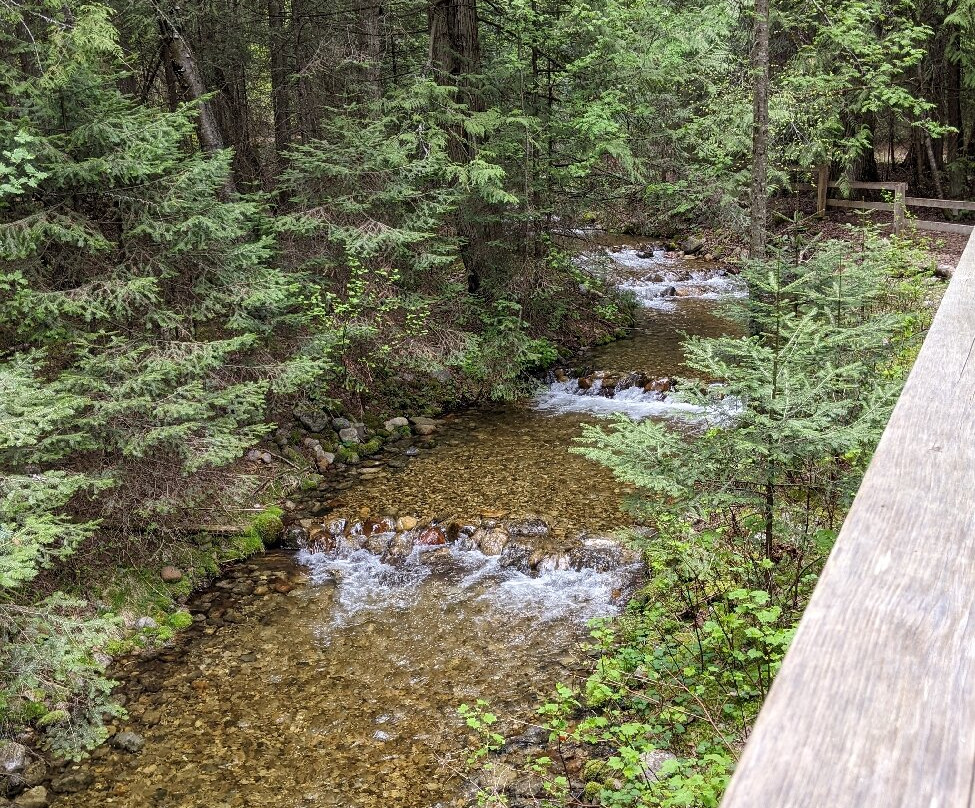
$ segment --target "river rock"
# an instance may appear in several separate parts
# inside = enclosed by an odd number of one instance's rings
[[[0,742],[0,774],[10,775],[22,773],[27,767],[29,760],[29,752],[26,746],[13,742],[8,741],[4,742]]]
[[[333,536],[338,537],[344,535],[348,527],[348,523],[346,519],[342,518],[338,518],[329,522],[326,526],[326,528]]]
[[[82,791],[90,786],[94,781],[94,777],[90,771],[84,770],[74,770],[66,772],[51,780],[51,789],[57,794],[74,793]]]
[[[400,516],[396,521],[396,531],[409,531],[414,529],[417,525],[418,521],[416,517],[408,515]]]
[[[44,761],[40,760],[36,760],[29,763],[22,775],[24,783],[28,787],[34,787],[42,784],[47,780],[48,774],[48,768]]]
[[[342,428],[338,433],[340,440],[344,443],[359,443],[359,433],[357,429],[351,425],[348,427]]]
[[[533,552],[533,547],[529,544],[516,540],[511,540],[504,546],[503,550],[500,554],[499,565],[506,568],[512,567],[523,572],[530,572],[530,567],[529,560]],[[489,553],[485,552],[486,555],[494,555],[494,553]]]
[[[640,761],[643,771],[643,779],[648,783],[658,779],[658,776],[662,768],[667,761],[678,760],[675,754],[665,750],[650,750],[640,754]]]
[[[395,532],[397,529],[395,520],[390,517],[383,517],[377,520],[368,520],[363,523],[363,531],[368,535],[377,532]]]
[[[409,427],[409,421],[406,417],[398,416],[385,421],[384,426],[387,432],[392,432],[403,427]]]
[[[134,754],[140,752],[145,745],[145,740],[143,736],[137,733],[130,731],[123,731],[113,736],[111,742],[112,746],[123,751]]]
[[[698,237],[693,236],[688,238],[683,242],[682,249],[685,255],[692,255],[700,252],[703,248],[705,243],[704,240]]]
[[[396,536],[394,532],[373,532],[368,538],[365,546],[368,551],[376,555],[383,555],[391,545]]]
[[[483,554],[489,556],[500,556],[503,552],[509,540],[508,532],[498,528],[475,532],[482,534],[482,535],[476,539],[476,543]]]
[[[282,533],[279,548],[286,550],[298,550],[307,546],[309,534],[307,529],[296,523],[292,523],[287,526]]]
[[[577,384],[580,390],[588,390],[592,387],[593,383],[592,379],[588,377],[579,377]]]
[[[334,431],[339,432],[343,429],[352,428],[353,424],[349,419],[342,417],[338,417],[331,420],[331,426]]]
[[[175,583],[180,581],[183,577],[182,571],[178,568],[172,565],[165,565],[160,571],[161,579],[166,583]]]
[[[478,777],[478,783],[480,787],[489,793],[499,794],[512,786],[518,778],[518,771],[512,766],[503,762],[497,761],[493,763],[486,764]]]
[[[414,535],[412,531],[399,532],[395,535],[388,548],[388,552],[389,556],[399,559],[406,558],[412,553],[414,545]]]
[[[549,526],[543,519],[535,517],[525,519],[509,521],[506,525],[507,532],[512,536],[541,537],[549,534]]]
[[[310,432],[315,433],[320,433],[329,427],[329,416],[320,411],[310,410],[303,410],[301,411],[296,411],[295,415],[299,422]]]
[[[405,450],[404,454],[408,457],[415,457],[420,454],[420,450],[417,447],[411,446]]]
[[[320,525],[311,528],[308,532],[306,543],[308,550],[314,553],[329,553],[334,551],[337,545],[336,536],[326,526]]]
[[[327,452],[320,444],[315,447],[313,451],[316,465],[319,470],[323,471],[335,462],[335,453]]]
[[[445,545],[446,543],[446,536],[441,528],[433,525],[422,530],[417,534],[415,542],[417,546],[427,547]]]
[[[535,570],[540,574],[547,572],[558,571],[565,571],[571,569],[571,559],[569,554],[564,552],[550,552],[540,551],[540,555],[537,558],[533,557],[530,562]]]
[[[48,791],[42,786],[35,786],[22,793],[14,800],[13,804],[14,808],[46,808],[49,804]]]
[[[666,287],[660,292],[658,296],[663,298],[676,297],[677,295],[677,289],[672,285]]]
[[[570,551],[570,559],[572,566],[576,569],[591,569],[602,572],[610,571],[624,565],[634,563],[639,560],[639,553],[623,547],[615,540],[602,537],[585,537],[580,545]]]

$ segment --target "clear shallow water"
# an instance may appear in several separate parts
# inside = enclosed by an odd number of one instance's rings
[[[146,747],[136,755],[105,748],[88,765],[96,781],[86,792],[58,797],[57,807],[242,808],[246,806],[326,806],[418,808],[467,804],[470,788],[458,774],[468,741],[455,709],[460,703],[486,698],[516,734],[554,684],[580,674],[588,619],[614,613],[634,571],[552,570],[532,577],[474,551],[441,548],[417,554],[394,566],[360,550],[340,558],[304,552],[296,559],[276,553],[242,566],[190,604],[199,621],[176,646],[124,670],[132,719],[123,726],[145,735]],[[715,313],[715,296],[741,293],[731,278],[708,279],[700,261],[683,269],[679,263],[639,258],[632,246],[614,254],[614,272],[647,306],[631,337],[583,354],[564,382],[555,382],[533,399],[452,416],[402,472],[382,469],[351,489],[327,494],[326,509],[339,513],[408,514],[422,519],[469,519],[484,513],[544,517],[553,527],[552,538],[584,531],[604,533],[629,523],[618,507],[625,490],[609,473],[568,452],[580,425],[619,411],[638,417],[679,415],[681,407],[671,400],[649,400],[640,387],[609,398],[579,392],[576,378],[581,374],[669,376],[682,371],[679,344],[684,332],[716,336],[729,328]],[[666,285],[682,291],[678,297],[655,298]]]

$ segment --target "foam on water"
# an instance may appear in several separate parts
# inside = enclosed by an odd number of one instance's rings
[[[534,577],[512,568],[502,567],[498,556],[487,556],[476,550],[466,552],[451,547],[448,567],[438,566],[438,573],[446,590],[440,597],[455,603],[478,601],[491,607],[491,612],[531,614],[536,621],[567,620],[583,621],[613,614],[617,609],[615,601],[620,589],[634,572],[626,567],[610,572],[591,570],[548,570]],[[346,624],[355,615],[364,612],[415,608],[420,602],[422,588],[433,572],[417,552],[402,564],[388,564],[364,549],[337,555],[301,550],[296,557],[298,562],[308,567],[314,583],[335,582],[336,592],[333,627]]]
[[[727,275],[724,270],[702,269],[688,269],[687,263],[665,257],[665,253],[659,249],[649,257],[644,249],[626,248],[616,252],[609,252],[608,256],[616,266],[624,271],[618,286],[634,294],[639,304],[645,308],[668,311],[675,309],[681,298],[713,300],[730,297],[741,297],[747,294],[744,283],[736,277]],[[676,295],[664,297],[660,296],[672,287]]]
[[[388,608],[409,608],[417,603],[420,583],[431,573],[429,567],[418,562],[415,556],[398,565],[385,564],[379,557],[365,550],[357,550],[338,554],[322,553],[300,550],[295,559],[310,569],[312,581],[317,584],[334,582],[336,587],[334,623],[340,625],[359,612],[380,610]]]
[[[553,382],[538,393],[534,402],[534,408],[556,414],[575,413],[589,413],[601,416],[607,416],[618,413],[624,414],[635,420],[651,417],[682,416],[689,417],[704,416],[708,408],[684,402],[673,396],[662,396],[658,393],[646,392],[640,387],[636,386],[619,391],[612,397],[600,396],[601,380],[595,379],[589,390],[582,390],[575,378],[562,382]]]
[[[512,570],[494,587],[481,596],[489,599],[498,610],[524,612],[528,611],[542,620],[574,619],[583,621],[613,615],[617,610],[615,603],[624,580],[620,571],[604,572],[588,569],[580,571],[570,570],[556,570],[545,572],[535,577]]]

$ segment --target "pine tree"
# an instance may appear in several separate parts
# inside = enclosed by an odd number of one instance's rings
[[[40,587],[38,576],[62,562],[82,544],[121,542],[136,558],[145,536],[200,520],[191,509],[218,496],[232,506],[231,478],[221,471],[264,433],[266,395],[280,369],[268,352],[267,338],[288,301],[290,285],[269,263],[271,242],[258,232],[263,211],[253,200],[224,198],[230,153],[203,154],[193,146],[196,108],[188,106],[168,114],[133,102],[117,90],[119,52],[108,10],[100,5],[23,6],[6,6],[0,30],[0,69],[5,90],[0,130],[0,240],[0,620],[5,632],[0,668],[4,689],[0,725],[38,719],[57,751],[70,753],[97,741],[106,691],[90,644],[105,637],[105,621],[73,622],[86,613],[79,602],[60,596],[33,604],[26,585],[49,592],[57,574]],[[31,636],[58,637],[59,646],[31,641]]]

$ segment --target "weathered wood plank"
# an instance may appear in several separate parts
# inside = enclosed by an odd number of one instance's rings
[[[819,167],[816,186],[817,194],[817,215],[821,217],[825,216],[826,212],[828,193],[829,178],[830,168],[828,164],[824,164]]]
[[[837,207],[859,209],[875,209],[889,211],[893,211],[895,207],[894,203],[865,201],[857,200],[851,200],[828,198],[825,204],[830,207]]]
[[[975,237],[971,238],[877,450],[722,803],[725,808],[950,808],[973,805],[975,780]]]
[[[896,182],[831,182],[827,185],[831,188],[870,189],[875,190],[885,190],[896,191],[901,184]]]
[[[914,227],[920,230],[960,234],[967,235],[975,232],[975,226],[955,223],[926,220],[914,220],[912,223]]]
[[[905,201],[908,206],[936,208],[955,210],[971,210],[975,211],[975,201],[968,201],[950,200],[910,197],[906,197]]]

